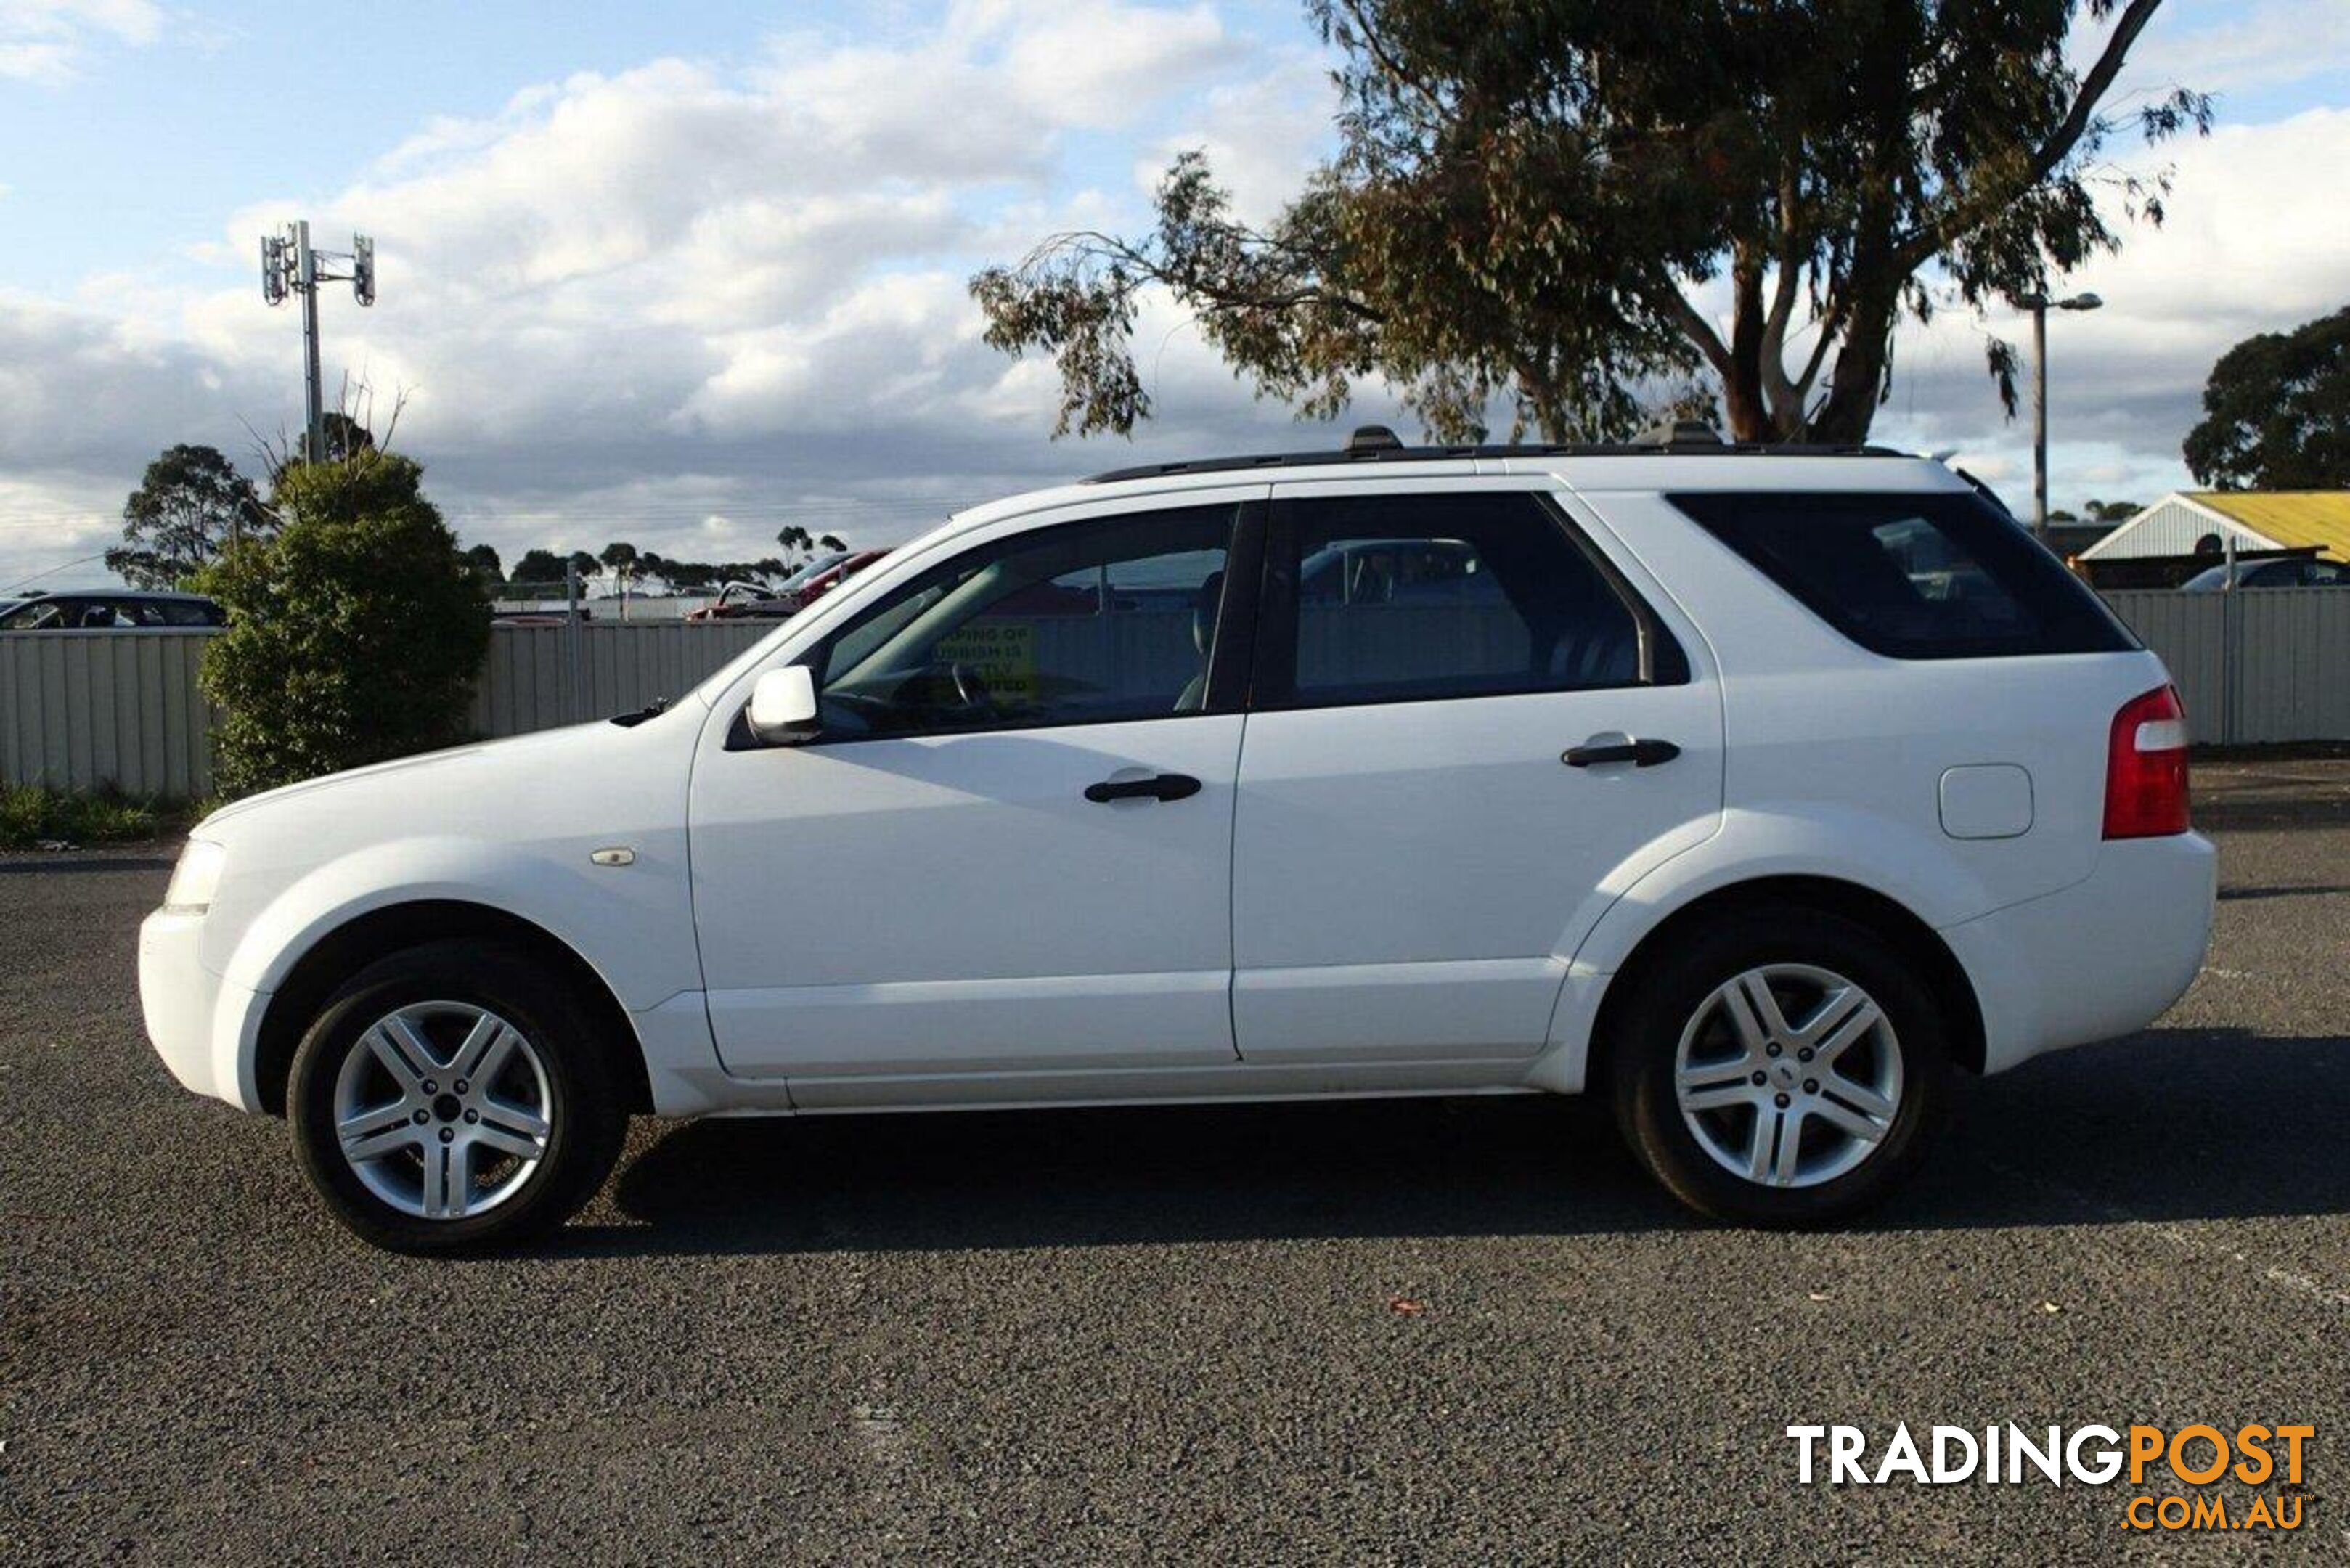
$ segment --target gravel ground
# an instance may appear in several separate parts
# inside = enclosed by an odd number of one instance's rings
[[[0,864],[0,1559],[191,1561],[856,1559],[1627,1560],[2106,1556],[2118,1550],[2350,1557],[2350,763],[2303,760],[2199,770],[2199,820],[2222,844],[2222,905],[2210,967],[2153,1031],[1965,1086],[1959,1122],[1918,1183],[1859,1230],[1794,1238],[1694,1225],[1638,1175],[1591,1107],[1526,1100],[636,1126],[619,1174],[560,1243],[536,1256],[422,1264],[347,1241],[308,1198],[279,1125],[181,1092],[142,1041],[132,980],[136,919],[161,897],[170,847]],[[1797,1487],[1790,1422],[1986,1424],[2313,1422],[2303,1528],[2294,1536],[2139,1537],[2122,1531],[2123,1487]]]

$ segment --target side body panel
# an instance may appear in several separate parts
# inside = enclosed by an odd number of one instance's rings
[[[1886,659],[1837,635],[1671,506],[1664,493],[1697,484],[1685,469],[1655,490],[1581,488],[1575,508],[1662,577],[1704,632],[1724,671],[1725,807],[1719,835],[1627,888],[1575,953],[1546,1054],[1533,1078],[1545,1088],[1580,1089],[1590,1030],[1610,977],[1660,920],[1697,899],[1734,884],[1773,876],[1828,877],[1886,894],[1939,931],[2087,885],[2115,847],[2101,841],[2107,725],[2125,702],[2168,679],[2150,652],[1935,660]],[[2022,833],[1957,838],[1942,822],[1942,779],[1950,769],[2018,767],[2028,776],[2032,821]],[[2061,962],[2069,985],[2103,999],[2086,1011],[2137,1027],[2176,998],[2167,982],[2100,963],[2086,942],[2075,955],[2033,954],[2033,965]],[[2158,944],[2168,954],[2185,942],[2199,952],[2210,911],[2196,905],[2190,871],[2155,922],[2178,940]],[[1994,1068],[2034,1053],[2039,1021],[1984,1007]],[[1981,1002],[2003,981],[1980,970],[1988,948],[1950,940]],[[1886,491],[1963,483],[1922,463],[1874,485]]]
[[[1721,694],[1711,659],[1669,607],[1659,615],[1690,656],[1685,683],[1251,711],[1243,753],[1234,848],[1234,1019],[1242,1056],[1252,1064],[1420,1059],[1524,1064],[1542,1049],[1569,958],[1616,890],[1715,831],[1721,799]],[[1486,477],[1447,482],[1301,481],[1277,486],[1275,504],[1366,494],[1551,492],[1548,481]],[[1566,766],[1565,751],[1607,736],[1670,740],[1681,754],[1662,765]],[[1596,541],[1645,600],[1657,598],[1647,575]]]
[[[698,1000],[702,984],[690,904],[684,813],[686,779],[700,710],[694,706],[627,730],[600,722],[444,753],[306,784],[231,806],[198,829],[226,846],[228,871],[193,940],[196,962],[218,981],[210,1043],[215,1082],[249,1107],[260,1102],[253,1074],[260,1024],[270,996],[317,941],[354,919],[391,905],[444,898],[498,909],[546,929],[592,966],[639,1025],[660,1108],[682,1112],[712,1108],[707,1092],[687,1089],[716,1065]],[[596,866],[589,853],[611,846],[634,850],[629,866]],[[694,997],[689,1029],[673,1027],[680,996]]]
[[[1229,999],[1232,795],[1243,720],[1238,712],[1171,711],[1160,717],[730,751],[726,732],[759,670],[745,667],[716,700],[702,737],[691,792],[694,897],[712,1026],[727,1069],[744,1079],[785,1080],[795,1105],[880,1105],[934,1093],[924,1080],[1042,1074],[1158,1072],[1229,1066],[1234,1060]],[[1267,487],[1254,483],[1117,495],[1005,518],[924,553],[902,570],[1045,526],[1261,502]],[[1117,622],[1165,620],[1163,609],[1039,626],[1068,657],[1097,641],[1102,680],[1145,670],[1159,681],[1167,639],[1120,636]],[[1090,800],[1089,787],[1160,774],[1187,775],[1199,788],[1185,798]],[[1197,665],[1190,606],[1179,610],[1185,660]],[[879,592],[905,577],[895,560],[876,570]],[[794,656],[815,640],[795,639],[758,669]]]

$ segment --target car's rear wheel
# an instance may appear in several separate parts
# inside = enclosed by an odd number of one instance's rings
[[[303,1040],[294,1060],[287,1104],[297,1153],[309,1179],[340,1221],[368,1241],[403,1251],[440,1251],[513,1244],[559,1225],[590,1198],[614,1163],[626,1125],[604,1045],[584,1011],[524,952],[504,945],[451,942],[422,945],[373,963],[328,999]]]
[[[1711,926],[1641,972],[1608,1040],[1617,1115],[1635,1154],[1666,1188],[1701,1213],[1746,1223],[1787,1226],[1834,1222],[1877,1202],[1916,1167],[1946,1111],[1949,1071],[1948,1033],[1932,993],[1904,952],[1863,925],[1819,910],[1747,910]]]

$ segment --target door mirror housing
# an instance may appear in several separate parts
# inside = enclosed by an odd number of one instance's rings
[[[755,682],[744,720],[754,739],[770,745],[789,745],[805,742],[818,733],[817,700],[811,671],[806,666],[795,664],[766,671]]]

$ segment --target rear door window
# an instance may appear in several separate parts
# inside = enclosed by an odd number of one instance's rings
[[[1976,495],[1951,493],[1697,493],[1670,495],[1671,503],[1845,637],[1879,655],[1915,659],[2124,651],[2138,645],[2091,591],[2014,521]]]
[[[1276,501],[1272,544],[1276,581],[1295,584],[1294,614],[1284,631],[1269,620],[1256,673],[1255,703],[1269,707],[1339,706],[1610,688],[1686,679],[1679,656],[1552,511],[1525,492],[1399,493]]]

